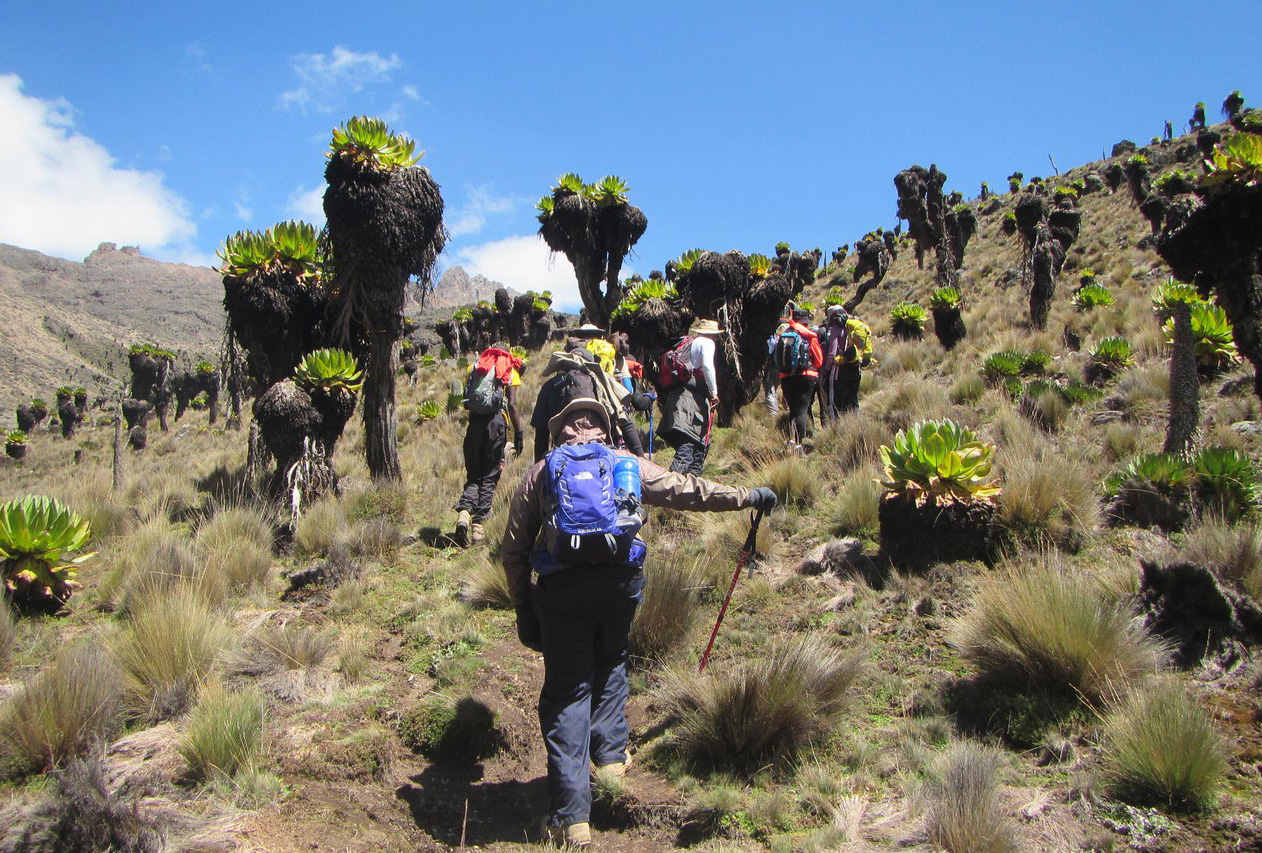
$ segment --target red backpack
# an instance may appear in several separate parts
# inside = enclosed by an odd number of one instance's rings
[[[685,384],[693,377],[694,373],[691,363],[690,350],[694,338],[685,336],[681,341],[663,354],[660,360],[658,379],[661,390],[668,390]]]

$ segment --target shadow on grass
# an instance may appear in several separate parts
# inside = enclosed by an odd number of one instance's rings
[[[396,790],[396,796],[407,804],[417,827],[437,841],[450,846],[480,846],[503,842],[527,843],[539,840],[541,820],[548,814],[549,797],[545,778],[540,776],[528,781],[514,780],[485,782],[483,764],[451,763],[434,763]]]

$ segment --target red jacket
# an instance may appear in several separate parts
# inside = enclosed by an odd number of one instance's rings
[[[799,373],[793,374],[780,372],[780,380],[793,376],[819,377],[818,370],[823,366],[824,356],[818,335],[813,329],[796,321],[790,320],[786,325],[781,327],[782,331],[787,327],[795,331],[809,342],[810,360],[811,367]]]

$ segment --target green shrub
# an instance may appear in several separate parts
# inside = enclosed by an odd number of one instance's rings
[[[953,746],[939,759],[936,777],[930,785],[930,798],[926,818],[926,829],[931,843],[953,853],[1005,853],[1015,848],[1014,829],[1004,810],[998,795],[999,758],[994,751],[966,741]]]
[[[231,692],[216,682],[212,682],[202,689],[179,739],[178,750],[195,776],[204,779],[219,777],[231,778],[244,769],[253,767],[262,749],[264,704],[263,697],[255,687]]]
[[[1000,491],[989,480],[995,447],[980,441],[973,432],[949,419],[937,421],[923,421],[897,433],[892,446],[882,445],[879,454],[885,470],[885,480],[881,483],[889,492],[918,499],[923,498],[933,502],[941,498],[954,498],[966,501],[991,497]]]
[[[1127,610],[1104,602],[1099,587],[1089,578],[1063,570],[1051,563],[984,579],[969,610],[954,626],[953,642],[984,678],[1050,693],[1071,694],[1095,702],[1140,677],[1158,670],[1167,658],[1163,647],[1138,625]]]
[[[1159,286],[1151,301],[1154,313],[1163,325],[1172,317],[1172,305],[1177,302],[1184,302],[1192,306],[1205,302],[1195,285],[1179,282],[1170,277],[1165,283]]]
[[[65,553],[79,550],[87,544],[91,534],[88,522],[57,500],[47,497],[29,495],[0,505],[0,569],[5,587],[17,595],[60,603],[66,601],[72,592],[77,566],[85,557],[66,562]]]
[[[1210,807],[1227,771],[1226,751],[1208,716],[1174,678],[1162,678],[1146,688],[1132,693],[1105,719],[1103,747],[1105,773],[1115,794],[1129,802],[1140,804],[1157,804],[1176,809],[1197,810]]]
[[[1126,338],[1118,336],[1111,336],[1100,339],[1091,355],[1092,361],[1106,365],[1115,370],[1119,370],[1134,363],[1131,345]]]
[[[923,331],[928,319],[928,314],[923,307],[917,304],[908,302],[902,302],[895,305],[889,316],[893,334],[903,337],[918,337]]]
[[[953,287],[941,287],[934,290],[930,297],[930,306],[932,310],[939,311],[955,310],[961,308],[963,300],[959,290]]]
[[[1022,359],[1020,372],[1022,376],[1036,375],[1040,375],[1044,373],[1051,361],[1051,357],[1049,353],[1041,350],[1033,350],[1024,355]]]
[[[1021,373],[1025,360],[1025,354],[1012,350],[1006,350],[993,353],[984,360],[982,367],[982,375],[991,386],[1001,385],[1006,379],[1018,377]]]
[[[97,740],[112,735],[119,722],[118,675],[107,656],[95,647],[76,645],[61,650],[47,667],[20,687],[0,708],[0,728],[5,734],[0,740],[0,778],[10,778],[57,767],[82,754]]]
[[[1099,284],[1090,284],[1080,289],[1073,298],[1073,304],[1080,311],[1084,311],[1113,304],[1114,300],[1112,293],[1107,287]]]
[[[431,400],[425,400],[420,403],[417,408],[417,414],[422,421],[427,421],[437,419],[443,412],[442,407],[438,402]]]
[[[1235,520],[1256,511],[1259,499],[1259,488],[1257,472],[1250,458],[1237,450],[1219,447],[1210,447],[1201,451],[1193,462],[1196,479],[1195,493],[1207,509],[1229,520]]]
[[[660,694],[671,722],[670,746],[689,763],[702,769],[726,769],[750,776],[765,767],[791,761],[794,756],[833,731],[853,682],[864,668],[864,652],[846,656],[820,637],[804,635],[778,641],[766,656],[724,663],[699,676],[690,664],[666,671]]]
[[[1225,370],[1238,363],[1240,359],[1234,339],[1233,329],[1222,308],[1211,303],[1200,301],[1191,304],[1191,325],[1195,356],[1200,368],[1213,372]],[[1174,337],[1174,320],[1170,317],[1163,326],[1167,344],[1172,344]]]
[[[984,395],[986,387],[984,380],[978,376],[970,374],[960,377],[952,386],[949,393],[949,400],[956,405],[962,405],[976,402]]]
[[[497,726],[494,712],[481,701],[469,696],[453,702],[450,698],[439,695],[430,695],[420,704],[402,715],[398,724],[399,737],[406,747],[433,760],[457,762],[472,762],[495,754],[503,746],[503,736]]]
[[[363,374],[359,367],[357,359],[349,352],[339,349],[328,348],[317,350],[304,356],[295,371],[295,381],[303,388],[308,391],[320,390],[328,393],[347,394],[357,394],[362,386]]]
[[[1186,493],[1195,478],[1195,471],[1189,463],[1177,455],[1165,453],[1153,453],[1139,456],[1105,480],[1105,491],[1114,496],[1128,483],[1140,484],[1165,495]]]
[[[1189,532],[1180,550],[1180,557],[1192,563],[1211,568],[1215,574],[1236,584],[1252,597],[1262,600],[1262,528],[1251,524],[1230,524],[1217,517],[1210,516]]]

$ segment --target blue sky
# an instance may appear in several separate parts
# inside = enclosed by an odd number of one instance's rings
[[[1050,175],[1049,154],[1062,171],[1101,156],[1120,138],[1146,142],[1169,119],[1182,128],[1196,100],[1205,100],[1213,117],[1227,92],[1240,87],[1249,103],[1262,103],[1262,64],[1256,46],[1262,8],[1257,2],[1216,2],[1211,11],[1182,2],[733,3],[327,3],[215,2],[102,4],[5,2],[0,18],[0,241],[79,260],[101,241],[138,245],[152,257],[211,265],[225,235],[295,217],[321,221],[323,155],[332,127],[354,114],[380,115],[417,140],[446,201],[450,241],[441,265],[461,264],[521,290],[551,288],[569,308],[577,304],[572,268],[535,238],[534,203],[565,170],[593,180],[610,173],[624,177],[650,225],[626,267],[644,274],[690,247],[768,252],[777,241],[829,250],[879,225],[895,225],[893,175],[910,164],[936,162],[949,176],[948,187],[974,195],[982,179],[999,188],[1010,171]]]

